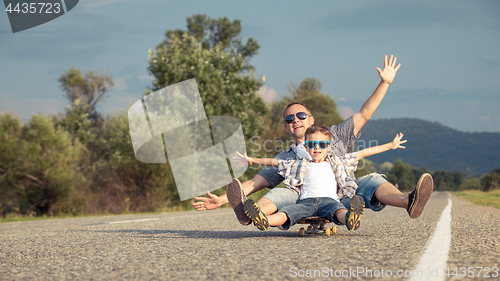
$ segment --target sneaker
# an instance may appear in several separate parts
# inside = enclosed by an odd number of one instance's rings
[[[244,206],[245,214],[252,220],[259,230],[266,230],[269,228],[269,224],[267,216],[260,210],[260,208],[257,203],[252,200],[253,199],[247,199],[249,200],[245,201]]]
[[[365,205],[364,200],[358,195],[353,195],[349,209],[349,210],[346,215],[346,225],[348,230],[356,230],[359,228],[360,224],[360,220],[361,216],[363,213]]]
[[[227,189],[227,193],[226,193],[229,203],[233,209],[240,224],[244,225],[248,225],[252,222],[245,213],[243,205],[247,199],[242,189],[241,184],[239,180],[235,178],[228,184]]]
[[[433,179],[431,175],[425,172],[420,178],[415,189],[408,194],[408,202],[407,211],[410,217],[414,219],[420,216],[425,206],[433,191]]]

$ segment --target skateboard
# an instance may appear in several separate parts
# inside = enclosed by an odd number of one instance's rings
[[[337,230],[335,225],[330,228],[329,227],[325,227],[325,224],[330,223],[332,222],[327,219],[319,217],[315,216],[317,217],[306,217],[299,220],[298,224],[309,224],[309,225],[306,231],[304,227],[300,228],[299,235],[302,237],[306,235],[307,234],[326,234],[324,235],[329,236],[332,234],[336,234]]]

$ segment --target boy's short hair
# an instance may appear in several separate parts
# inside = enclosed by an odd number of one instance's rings
[[[285,114],[286,110],[290,107],[294,105],[300,105],[306,108],[308,114],[311,115],[311,113],[308,107],[302,103],[298,102],[293,102],[289,104],[288,104],[286,108],[285,108],[283,112],[283,116],[284,118],[286,117]]]
[[[306,130],[305,135],[307,139],[307,137],[308,135],[313,134],[317,132],[319,132],[331,139],[331,133],[328,127],[324,125],[313,125]]]

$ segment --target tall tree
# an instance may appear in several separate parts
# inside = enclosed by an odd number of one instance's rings
[[[252,136],[260,134],[263,130],[262,115],[266,113],[267,106],[257,92],[263,84],[264,79],[255,75],[248,61],[249,57],[255,54],[258,46],[254,40],[240,47],[240,40],[236,37],[241,30],[239,21],[229,22],[226,18],[215,20],[199,15],[188,19],[188,31],[167,31],[167,41],[159,44],[155,50],[150,53],[148,70],[154,76],[151,91],[155,91],[162,88],[188,79],[195,78],[207,116],[221,116],[226,115],[238,118],[241,122],[244,134],[248,139]],[[210,34],[207,38],[206,32]]]
[[[170,45],[170,39],[174,37],[181,38],[185,32],[194,37],[197,42],[201,43],[202,48],[207,50],[212,49],[219,45],[223,50],[231,52],[234,57],[241,53],[242,58],[247,60],[256,54],[260,47],[258,43],[254,38],[250,37],[243,46],[242,40],[239,36],[241,32],[241,20],[237,20],[231,21],[226,17],[214,19],[206,15],[198,14],[187,18],[187,30],[167,30],[165,35],[167,39],[159,45]],[[245,65],[246,70],[255,69],[251,65]]]
[[[88,105],[86,109],[85,109],[90,119],[94,121],[100,118],[100,114],[96,108],[98,103],[103,100],[106,94],[114,84],[111,76],[107,76],[100,73],[95,74],[92,70],[86,72],[85,76],[82,76],[81,71],[72,67],[71,69],[62,75],[58,80],[61,84],[60,87],[65,91],[65,96],[73,106],[77,100],[80,100],[84,103],[79,103]]]

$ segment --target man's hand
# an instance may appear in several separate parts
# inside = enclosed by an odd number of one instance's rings
[[[401,64],[400,64],[395,67],[397,58],[392,55],[390,56],[389,61],[387,55],[385,55],[384,60],[384,68],[382,71],[381,69],[377,67],[376,70],[377,70],[382,81],[383,82],[390,84],[392,83],[399,68],[400,68]]]
[[[202,202],[198,202],[192,203],[193,208],[194,208],[198,211],[208,210],[215,209],[221,206],[220,200],[218,196],[213,194],[208,191],[207,192],[208,198],[206,197],[195,197],[194,199]]]
[[[403,135],[404,134],[400,133],[396,135],[396,136],[391,143],[391,149],[394,149],[401,148],[405,149],[405,147],[400,145],[407,142],[407,140],[401,141]]]
[[[236,150],[237,157],[233,157],[236,163],[243,163],[239,166],[241,167],[246,166],[243,164],[247,163],[248,165],[252,165],[252,158],[248,157],[246,153],[243,155],[237,151]]]

